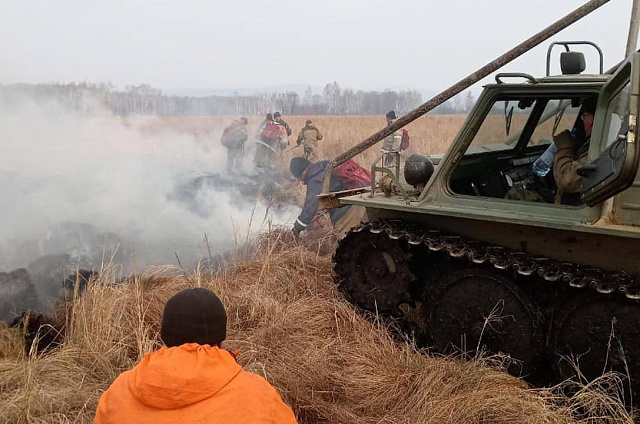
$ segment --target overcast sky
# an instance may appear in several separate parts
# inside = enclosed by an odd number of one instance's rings
[[[202,1],[190,0],[144,1],[128,0],[0,0],[0,83],[33,82],[110,81],[117,86],[145,83],[170,91],[188,89],[269,87],[284,84],[308,84],[318,87],[336,79],[343,87],[371,89],[412,88],[434,92],[445,88],[582,4],[587,0],[280,0],[269,2],[258,0]],[[553,39],[590,39],[600,44],[605,54],[605,65],[609,66],[622,59],[628,31],[631,0],[613,0]],[[504,69],[541,75],[544,71],[546,43]]]

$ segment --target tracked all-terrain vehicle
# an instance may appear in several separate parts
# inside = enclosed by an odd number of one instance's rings
[[[602,54],[595,73],[584,73],[584,55],[572,50],[574,43],[563,42],[550,45],[545,78],[537,78],[527,74],[497,74],[494,83],[487,85],[449,149],[443,156],[426,158],[414,157],[401,166],[399,155],[394,153],[394,164],[385,168],[381,155],[372,167],[373,183],[369,191],[322,194],[320,203],[325,206],[359,205],[366,207],[369,221],[354,228],[340,241],[334,256],[336,281],[346,298],[363,309],[410,319],[430,346],[439,351],[475,353],[479,350],[508,354],[515,360],[510,371],[536,380],[541,370],[553,370],[558,378],[574,377],[577,365],[584,378],[592,379],[611,369],[629,377],[636,393],[640,384],[640,177],[638,173],[637,118],[640,111],[640,53],[634,53],[607,73],[602,68]],[[534,165],[550,146],[555,134],[570,129],[574,137],[588,144],[588,159],[578,170],[582,189],[570,203],[559,200],[552,167],[548,174],[534,173]],[[376,143],[447,97],[449,90],[333,161],[334,166]],[[552,47],[560,45],[565,51],[561,53],[562,75],[550,75]],[[588,102],[596,105],[590,141],[582,117]]]

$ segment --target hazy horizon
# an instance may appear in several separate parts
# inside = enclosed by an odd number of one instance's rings
[[[119,1],[86,3],[75,0],[64,0],[54,3],[0,0],[0,83],[109,82],[120,88],[130,85],[147,84],[172,94],[216,92],[284,86],[313,86],[314,91],[332,81],[353,89],[375,90],[412,88],[424,93],[438,92],[584,3],[580,0],[555,1],[539,0],[476,2],[452,0],[444,4],[433,1],[380,1],[356,2],[283,0],[269,7],[256,0],[243,0],[222,4],[200,4],[192,0],[145,3]],[[622,59],[628,31],[631,0],[613,0],[591,15],[555,36],[553,40],[589,39],[598,43],[605,53],[605,68]],[[540,75],[544,72],[547,42],[505,67],[504,71],[520,71]],[[588,59],[594,67],[594,55],[588,53]]]

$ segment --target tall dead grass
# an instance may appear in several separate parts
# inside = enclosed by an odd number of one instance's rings
[[[112,285],[116,276],[108,269],[69,310],[67,339],[58,350],[43,356],[26,358],[16,344],[15,334],[0,328],[0,423],[91,423],[99,396],[119,373],[134,366],[144,354],[159,347],[159,326],[163,305],[170,296],[186,287],[207,287],[218,293],[228,309],[229,329],[225,348],[242,350],[239,361],[246,369],[265,376],[292,406],[301,423],[555,423],[633,422],[617,400],[601,389],[584,388],[573,400],[563,395],[561,388],[531,390],[525,383],[500,371],[499,366],[489,361],[464,362],[451,358],[437,358],[420,351],[410,344],[394,342],[382,320],[365,320],[334,290],[329,256],[316,255],[316,249],[283,242],[277,231],[256,244],[260,249],[251,261],[239,263],[214,275],[164,268],[134,279],[128,284]]]
[[[386,124],[384,116],[285,116],[284,118],[292,129],[293,133],[290,139],[293,148],[299,131],[307,119],[311,119],[324,135],[324,139],[319,142],[319,158],[329,160],[383,128]],[[411,144],[406,153],[436,154],[445,152],[462,125],[466,117],[462,115],[428,115],[420,118],[406,127],[411,136]],[[149,125],[144,127],[152,136],[155,131],[165,128],[194,135],[203,144],[218,144],[224,127],[238,117],[208,116],[206,117],[163,117],[158,120],[149,121]],[[379,146],[368,150],[357,158],[364,164],[370,165],[380,150]],[[252,115],[249,119],[249,143],[253,142],[253,138],[258,124],[265,118]],[[302,155],[302,148],[287,150],[284,155],[285,163],[293,156]],[[504,122],[500,122],[500,128],[504,127]]]
[[[311,119],[325,137],[319,144],[319,157],[329,161],[386,126],[385,118],[381,116],[288,116],[284,118],[293,130],[290,140],[294,147],[297,135],[307,119]],[[406,126],[411,138],[411,145],[403,155],[407,156],[413,153],[436,154],[445,153],[466,119],[465,115],[425,115]],[[218,144],[224,127],[238,117],[209,116],[207,117],[162,117],[146,129],[152,132],[164,127],[177,131],[193,134],[204,144]],[[522,131],[529,115],[515,114],[507,134],[505,117],[501,114],[489,115],[471,144],[476,147],[504,142]],[[551,140],[553,137],[554,119],[547,119],[535,132],[532,137],[533,142],[537,143],[542,139]],[[375,160],[380,150],[380,145],[371,148],[354,158],[367,167]],[[575,114],[568,113],[563,116],[555,132],[572,127],[576,117]],[[260,116],[249,117],[250,138],[248,143],[252,143],[256,128],[264,118]],[[282,162],[286,164],[292,156],[302,155],[302,149],[290,149],[284,153]]]

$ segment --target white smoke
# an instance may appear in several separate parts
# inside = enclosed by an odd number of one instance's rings
[[[156,117],[122,118],[103,112],[84,114],[67,110],[55,102],[24,102],[19,107],[0,111],[0,272],[28,264],[36,254],[53,253],[43,246],[60,231],[76,232],[77,239],[71,242],[78,250],[93,248],[99,239],[118,238],[120,253],[139,268],[149,265],[176,264],[176,254],[183,264],[191,265],[207,253],[203,234],[208,234],[209,244],[214,253],[232,249],[237,238],[257,229],[265,222],[266,207],[260,204],[241,207],[235,202],[236,194],[228,192],[212,192],[207,194],[208,219],[190,212],[182,203],[168,200],[167,195],[173,189],[177,178],[224,170],[226,151],[214,138],[206,144],[190,135],[170,129]],[[275,224],[289,223],[295,219],[296,209],[278,215],[269,215],[268,220]],[[211,132],[218,135],[223,131],[220,127]],[[79,229],[86,228],[84,237]],[[248,228],[252,216],[253,227]]]

